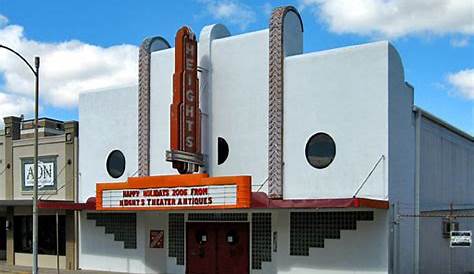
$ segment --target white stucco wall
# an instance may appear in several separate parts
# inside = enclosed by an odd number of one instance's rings
[[[389,44],[385,42],[369,44],[289,57],[285,58],[284,169],[284,194],[286,199],[352,197],[378,159],[383,155],[388,158],[389,84]],[[208,136],[208,171],[211,176],[251,174],[255,191],[266,180],[268,160],[268,30],[214,40],[211,44],[210,68],[199,76],[208,84],[202,87],[209,96],[207,108]],[[136,170],[136,112],[136,90],[129,89],[126,97],[112,95],[113,91],[91,93],[81,96],[80,111],[80,123],[97,125],[81,127],[81,159],[87,160],[80,170],[87,170],[91,167],[104,166],[105,155],[115,147],[123,146],[127,153],[127,174],[132,175]],[[176,174],[170,163],[165,161],[165,151],[169,149],[169,111],[172,95],[172,78],[174,67],[174,48],[152,53],[151,72],[150,169],[152,174]],[[327,169],[316,170],[307,163],[304,153],[304,148],[309,137],[317,132],[326,132],[336,140],[336,159]],[[377,168],[357,196],[381,199],[388,199],[388,175],[386,159]],[[223,137],[229,144],[229,158],[221,165],[217,165],[217,137]],[[81,174],[82,185],[108,178],[104,168],[89,172],[97,174]],[[93,158],[84,148],[90,151],[91,145],[96,149]],[[108,141],[112,131],[117,144]],[[81,200],[92,193],[81,192]],[[100,116],[103,123],[91,123]],[[94,136],[94,142],[88,141],[88,135]],[[399,103],[394,101],[393,108],[397,108]],[[104,155],[97,157],[98,151]]]
[[[144,242],[141,238],[137,238],[137,249],[124,249],[123,242],[118,241],[114,241],[114,234],[105,234],[105,228],[101,226],[96,226],[96,220],[87,220],[86,212],[81,212],[80,217],[80,234],[79,257],[79,268],[86,270],[113,271],[135,273],[145,273],[145,263],[143,259],[145,257]],[[141,218],[137,215],[137,235],[144,235],[143,223]]]
[[[207,171],[212,176],[237,175],[252,175],[252,180],[256,190],[264,182],[267,176],[268,102],[268,30],[222,38],[211,41],[210,49],[206,53],[211,54],[211,58],[201,58],[203,70],[199,75],[201,86],[201,93],[207,95],[200,98],[205,100],[205,121],[208,137],[205,141],[206,146],[204,152],[208,159]],[[165,151],[169,149],[170,107],[172,100],[172,77],[174,70],[174,49],[169,49],[152,53],[151,71],[150,150],[150,174],[177,174],[176,170],[172,169],[171,163],[165,161]],[[226,161],[221,165],[217,165],[217,137],[222,137],[228,142],[230,153]]]
[[[96,183],[105,182],[122,182],[135,173],[137,169],[137,87],[132,87],[84,93],[80,95],[79,104],[79,122],[81,126],[79,133],[80,146],[79,157],[79,201],[84,202],[90,197],[95,197]],[[141,249],[123,249],[123,243],[114,241],[113,235],[104,233],[104,228],[95,226],[95,220],[86,220],[86,212],[81,212],[80,216],[79,239],[79,266],[83,269],[145,273],[146,266],[144,259],[145,255],[144,243],[145,239],[137,239],[137,244]],[[122,151],[126,160],[125,172],[121,177],[114,179],[106,171],[106,161],[109,153],[116,149]],[[137,235],[145,236],[144,223],[138,215]]]
[[[170,149],[170,106],[172,102],[173,79],[174,67],[174,48],[151,53],[150,96],[150,175],[179,174],[172,166],[170,162],[165,161],[166,151]]]
[[[273,213],[273,231],[278,231],[278,247],[277,252],[272,252],[272,262],[264,262],[262,270],[253,270],[252,273],[259,274],[281,273],[302,274],[308,274],[377,273],[388,273],[388,215],[386,210],[374,210],[374,221],[357,221],[357,230],[341,230],[341,239],[325,239],[325,248],[310,248],[310,252],[309,256],[289,256],[290,238],[290,210],[275,210]]]
[[[209,171],[211,176],[240,175],[252,175],[252,188],[255,192],[265,181],[267,177],[268,155],[268,30],[264,30],[225,38],[213,41],[211,60],[212,64],[210,88],[210,101],[209,116],[211,145],[209,147]],[[229,156],[223,164],[217,165],[217,137],[225,138],[229,146]],[[266,191],[267,187],[262,187],[260,191]]]
[[[79,100],[79,122],[80,126],[79,135],[79,200],[84,203],[89,197],[96,197],[95,189],[96,183],[103,182],[123,182],[130,176],[134,175],[137,170],[137,122],[138,118],[137,105],[137,87],[128,87],[109,90],[103,90],[95,92],[81,93]],[[125,172],[121,177],[114,179],[107,173],[106,166],[106,161],[109,153],[117,148],[124,154],[126,162]]]
[[[141,237],[144,243],[145,256],[143,258],[145,266],[145,273],[170,273],[170,269],[174,269],[172,263],[177,260],[174,258],[170,258],[167,256],[168,252],[168,247],[169,243],[168,238],[169,233],[168,228],[168,214],[165,212],[143,212],[143,213],[138,214],[142,216],[143,223],[144,229],[142,234],[136,236]],[[149,248],[149,240],[150,230],[164,230],[164,248]]]
[[[284,126],[284,198],[288,199],[352,197],[367,175],[381,156],[388,154],[388,74],[389,58],[387,41],[368,44],[288,57],[285,60]],[[312,135],[319,132],[325,132],[334,139],[336,146],[336,155],[334,160],[326,169],[316,169],[309,165],[305,157],[305,147],[308,140]],[[387,166],[385,161],[379,165],[357,196],[381,199],[387,199],[388,193]]]
[[[310,248],[310,256],[289,256],[290,244],[290,210],[268,210],[272,215],[272,231],[278,232],[277,252],[272,252],[272,262],[263,262],[261,270],[251,269],[250,273],[254,274],[287,273],[297,274],[356,273],[388,273],[388,215],[386,210],[374,210],[374,221],[357,221],[357,230],[341,230],[341,239],[325,239],[325,248]],[[137,249],[124,249],[122,241],[114,241],[112,234],[104,234],[104,227],[97,227],[94,220],[86,220],[86,212],[82,212],[80,220],[81,239],[79,264],[82,269],[124,272],[131,273],[152,273],[185,274],[185,267],[176,265],[176,258],[168,256],[169,233],[168,228],[168,215],[164,212],[149,212],[137,214]],[[165,236],[165,249],[149,249],[148,244],[149,230],[164,230]],[[248,212],[248,220],[251,221],[251,212]],[[252,254],[250,251],[249,256],[250,263]],[[250,236],[250,248],[252,244]]]
[[[388,72],[388,97],[389,101],[388,110],[388,134],[389,150],[387,158],[388,166],[389,192],[389,198],[391,205],[398,204],[398,214],[414,214],[415,200],[414,190],[415,182],[415,125],[413,113],[413,89],[410,85],[405,83],[404,70],[400,56],[394,47],[389,44],[388,51],[388,59],[389,63]],[[397,238],[395,254],[394,268],[400,273],[404,273],[408,274],[416,271],[415,263],[416,259],[415,254],[415,218],[407,218],[400,222],[396,228]]]
[[[132,273],[174,273],[172,264],[167,270],[168,261],[172,262],[174,258],[167,258],[168,242],[168,213],[148,212],[137,213],[137,249],[124,249],[122,241],[114,241],[114,234],[106,234],[104,226],[96,226],[96,220],[87,220],[86,216],[87,212],[81,212],[80,221],[79,267],[83,269]],[[164,230],[165,236],[165,247],[160,249],[155,249],[149,248],[149,236],[150,230]]]

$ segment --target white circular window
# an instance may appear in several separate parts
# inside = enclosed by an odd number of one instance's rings
[[[307,160],[310,165],[316,168],[321,169],[325,168],[331,164],[335,157],[336,153],[336,148],[335,143],[331,136],[325,133],[319,132],[310,137],[306,145],[305,151],[305,155]]]

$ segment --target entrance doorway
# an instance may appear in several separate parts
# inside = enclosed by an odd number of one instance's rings
[[[187,223],[187,236],[186,269],[186,274],[242,274],[249,273],[249,223]]]

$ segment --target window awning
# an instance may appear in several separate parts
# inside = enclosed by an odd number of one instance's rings
[[[280,200],[268,198],[267,194],[263,192],[252,192],[252,204],[251,208],[256,208],[260,209],[267,208],[285,208],[289,209],[296,208],[308,208],[306,209],[315,208],[364,208],[385,209],[389,209],[389,202],[385,200],[379,200],[373,199],[352,197],[352,198],[317,199],[302,199]]]
[[[86,203],[77,203],[72,201],[52,200],[39,200],[38,203],[38,208],[45,209],[71,210],[79,211],[82,210],[95,210],[96,208],[96,201],[95,197],[91,197],[87,199]]]
[[[17,200],[0,200],[0,206],[32,206],[32,199],[19,199]]]
[[[251,208],[256,209],[297,209],[336,208],[361,208],[384,209],[389,209],[389,202],[385,200],[381,200],[365,198],[359,198],[355,197],[349,198],[319,199],[297,199],[277,200],[268,198],[267,194],[263,192],[253,192],[252,197]],[[41,208],[76,210],[96,210],[96,201],[95,197],[90,197],[86,203],[77,203],[61,201],[40,201],[39,206]]]

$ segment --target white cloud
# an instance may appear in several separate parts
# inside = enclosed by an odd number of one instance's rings
[[[474,1],[470,0],[355,0],[348,1],[344,0],[300,0],[300,9],[309,8],[313,11],[315,16],[327,24],[330,31],[337,33],[349,33],[361,35],[378,36],[393,38],[414,34],[436,34],[459,33],[467,35],[474,34],[473,12],[474,6]]]
[[[34,63],[34,56],[40,56],[41,60],[40,73],[40,96],[42,103],[64,108],[77,106],[79,92],[97,89],[134,84],[137,80],[137,69],[138,47],[130,45],[120,45],[105,48],[74,40],[57,43],[48,43],[31,40],[25,37],[23,27],[18,25],[0,25],[0,39],[1,43],[14,49],[19,52],[30,62]],[[9,52],[0,49],[0,74],[4,79],[3,92],[13,95],[32,98],[34,87],[34,76],[21,60]],[[0,109],[5,108],[1,103]]]
[[[8,24],[8,18],[0,14],[0,27],[2,27]]]
[[[451,39],[450,42],[451,46],[456,47],[465,47],[469,45],[469,39],[468,37],[464,37],[462,38],[457,39],[455,38]],[[474,25],[474,22],[473,23]]]
[[[3,117],[10,116],[18,116],[22,114],[29,114],[33,112],[34,105],[34,101],[30,98],[13,95],[0,92],[0,125],[3,125]]]
[[[248,26],[256,21],[256,13],[248,6],[244,4],[237,1],[231,0],[220,1],[216,0],[201,0],[200,2],[206,5],[207,13],[215,19],[219,20],[223,20],[231,24],[236,25],[242,30],[245,30]]]
[[[269,2],[265,2],[263,5],[263,11],[265,15],[269,17],[270,16],[271,16],[273,9],[273,7],[271,3]]]
[[[474,69],[465,69],[448,75],[448,82],[454,87],[456,94],[460,96],[469,100],[474,100]]]

